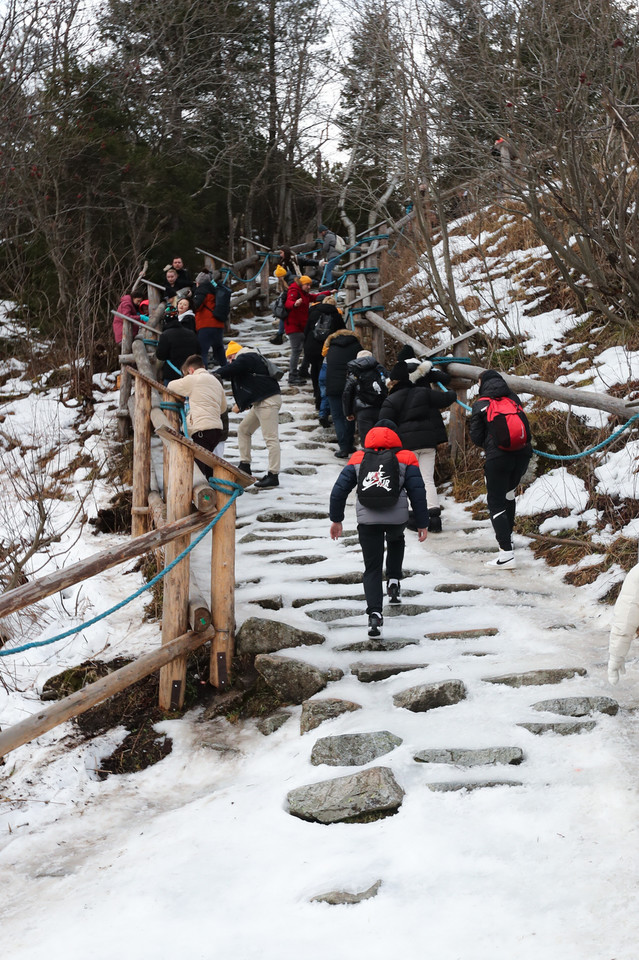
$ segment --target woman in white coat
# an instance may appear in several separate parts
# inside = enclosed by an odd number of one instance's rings
[[[628,572],[615,605],[609,641],[608,679],[611,684],[617,685],[620,675],[625,673],[625,660],[633,640],[636,636],[639,625],[639,563]]]

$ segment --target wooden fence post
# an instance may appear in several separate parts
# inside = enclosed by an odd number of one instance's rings
[[[162,626],[162,643],[166,644],[187,631],[188,621],[190,578],[190,559],[187,555],[164,579]],[[164,490],[167,507],[167,522],[184,518],[190,513],[192,496],[193,452],[178,442],[170,442],[169,451],[168,490]],[[159,706],[164,711],[180,709],[184,701],[186,674],[186,656],[175,659],[160,670]],[[165,565],[169,565],[190,543],[190,534],[176,539],[165,547]]]
[[[136,537],[148,531],[150,527],[148,512],[148,496],[150,485],[151,455],[151,385],[138,378],[135,388],[134,432],[133,443],[132,517],[132,536]]]
[[[270,266],[268,254],[265,254],[264,261],[266,261],[266,265],[264,266],[260,275],[260,296],[262,303],[262,312],[268,310],[270,285]]]
[[[258,287],[256,279],[250,279],[246,281],[246,286],[247,294],[252,292],[254,296]],[[246,258],[254,258],[256,249],[255,245],[252,242],[246,241]],[[249,277],[253,277],[256,271],[255,261],[246,267],[246,275]]]
[[[162,492],[165,503],[167,500],[167,489],[170,484],[170,468],[169,464],[170,458],[170,448],[167,444],[163,444],[163,488]],[[179,433],[180,421],[179,414],[173,410],[162,410],[170,427]]]
[[[235,576],[235,538],[236,506],[235,502],[227,511],[213,529],[211,565],[211,604],[212,622],[215,629],[215,636],[211,646],[210,683],[220,691],[229,686],[234,648],[234,631],[235,627],[234,604]],[[233,481],[235,477],[231,472],[222,467],[215,466],[214,471],[214,478]],[[220,511],[230,498],[231,494],[217,491],[217,506]]]
[[[456,402],[450,409],[449,432],[449,443],[453,460],[457,461],[464,456],[465,450],[467,412]],[[455,357],[469,357],[468,338],[453,345],[452,352]],[[463,403],[467,402],[467,386],[462,386],[456,390],[457,399]]]
[[[132,384],[132,376],[122,367],[120,377],[120,388],[119,407],[117,412],[118,422],[118,439],[122,441],[126,440],[129,432],[129,425],[128,402],[131,394]],[[123,320],[123,336],[121,346],[121,353],[127,355],[131,354],[132,350],[133,334],[133,326],[128,320]]]

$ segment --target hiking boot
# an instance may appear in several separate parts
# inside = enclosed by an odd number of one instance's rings
[[[334,457],[341,459],[348,459],[351,455],[351,453],[347,451],[339,450],[334,453]]]
[[[511,569],[515,569],[516,565],[515,557],[513,551],[505,551],[500,549],[498,556],[494,559],[486,563],[487,566]]]
[[[238,469],[249,475],[251,475],[251,467],[250,463],[244,462],[240,462],[238,465]]]
[[[330,425],[330,418],[326,416],[327,417],[319,417],[319,424],[324,428],[328,428]]]
[[[397,605],[401,603],[400,594],[401,590],[399,580],[392,579],[387,582],[387,593],[390,605]]]
[[[380,613],[372,612],[374,613],[369,614],[368,621],[368,638],[378,638],[382,636],[383,618]]]
[[[275,336],[271,338],[269,342],[272,344],[277,345],[281,345],[284,343],[284,339],[283,335],[276,334]]]
[[[428,532],[435,533],[442,533],[441,508],[432,508],[429,512]]]
[[[279,481],[278,474],[269,472],[254,484],[255,487],[262,489],[268,488],[275,487],[279,486]]]

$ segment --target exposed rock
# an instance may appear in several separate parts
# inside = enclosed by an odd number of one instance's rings
[[[461,656],[472,657],[482,657],[495,655],[491,652],[471,651],[465,651],[461,653]]]
[[[279,416],[279,423],[282,424],[290,423],[294,422],[294,418],[292,414],[288,411],[280,411]]]
[[[585,677],[587,672],[583,667],[559,667],[546,670],[528,670],[524,673],[506,673],[499,677],[483,677],[484,683],[502,683],[507,687],[540,687],[548,683],[559,683],[563,680],[569,680],[573,677]]]
[[[401,616],[408,616],[415,617],[436,610],[443,609],[439,607],[433,607],[422,605],[403,603],[399,605],[385,605],[383,611],[384,618],[393,618]]]
[[[336,766],[361,766],[373,760],[390,752],[402,743],[401,739],[386,731],[365,733],[347,734],[321,738],[314,744],[311,754],[311,764],[316,765],[324,764]]]
[[[362,583],[362,571],[351,571],[353,572],[338,574],[316,577],[311,578],[313,582],[320,581],[332,584],[343,585],[358,584]]]
[[[305,611],[305,615],[314,620],[320,622],[332,622],[337,620],[359,616],[360,617],[365,616],[365,610],[364,601],[357,599],[360,604],[360,610],[352,606],[348,608],[342,608],[328,607],[321,609]]]
[[[356,904],[376,896],[382,884],[382,879],[376,881],[373,885],[366,890],[356,894],[352,894],[344,891],[333,891],[312,897],[310,902],[321,902],[335,905]]]
[[[313,450],[322,448],[322,444],[318,443],[310,442],[300,442],[295,445],[297,450]]]
[[[595,721],[564,721],[562,722],[537,723],[533,722],[519,723],[518,726],[522,727],[532,733],[537,735],[541,735],[552,732],[562,735],[570,735],[593,730],[596,725]]]
[[[389,769],[381,767],[374,767],[355,774],[311,784],[292,790],[287,797],[291,814],[302,819],[327,824],[377,816],[385,816],[395,813],[402,804],[404,793]]]
[[[281,563],[292,565],[309,565],[325,561],[327,558],[321,555],[304,555],[294,554],[277,561]]]
[[[336,650],[342,652],[372,652],[395,651],[411,645],[418,645],[419,641],[413,639],[399,640],[376,638],[369,638],[369,639],[346,644],[336,647]]]
[[[283,649],[293,648],[304,645],[317,645],[323,643],[325,638],[322,634],[314,632],[302,630],[288,624],[273,620],[256,617],[250,617],[242,625],[236,636],[236,649],[239,654],[252,654],[270,653]]]
[[[479,789],[503,786],[523,786],[522,782],[516,781],[489,780],[485,781],[463,782],[437,782],[427,784],[428,788],[434,792],[472,791]]]
[[[284,468],[281,472],[285,474],[306,476],[315,475],[317,472],[316,468],[312,467],[306,467],[300,466],[298,467],[292,467]]]
[[[324,671],[308,663],[290,658],[265,654],[259,654],[255,660],[255,668],[269,686],[282,701],[299,704],[308,699],[323,689],[331,679],[338,679],[342,671]]]
[[[355,675],[360,682],[372,682],[382,680],[397,674],[427,667],[429,664],[389,664],[356,662],[350,665],[350,672]]]
[[[361,709],[361,705],[353,702],[334,698],[327,698],[319,700],[308,700],[303,703],[300,724],[300,733],[303,734],[315,728],[325,721],[336,717],[346,712],[351,712]]]
[[[413,712],[424,712],[434,708],[455,704],[466,698],[466,689],[464,683],[460,680],[448,680],[435,683],[418,685],[407,689],[395,695],[393,699],[395,706],[407,709]]]
[[[447,763],[467,767],[494,764],[504,764],[519,765],[523,760],[523,751],[517,747],[498,747],[494,748],[468,749],[457,748],[429,749],[421,751],[414,756],[415,761],[427,763]]]
[[[250,601],[251,603],[264,609],[276,611],[283,608],[283,600],[281,596],[275,596],[277,597],[264,598]]]
[[[425,639],[437,640],[448,639],[474,639],[489,636],[494,636],[498,634],[498,628],[490,627],[485,628],[473,629],[462,629],[458,630],[454,629],[447,631],[429,633],[425,635]]]
[[[261,522],[266,523],[292,523],[315,519],[322,520],[326,520],[327,516],[326,511],[310,510],[306,511],[298,510],[273,510],[259,514],[256,519]]]
[[[290,712],[286,711],[279,711],[269,716],[258,720],[256,725],[258,729],[263,735],[267,736],[277,731],[291,716]]]
[[[208,721],[217,717],[224,716],[237,708],[242,704],[245,695],[243,691],[234,690],[230,690],[222,693],[215,694],[214,698],[204,711],[201,717],[202,721]]]
[[[619,707],[618,702],[609,697],[575,697],[551,699],[537,702],[531,707],[538,711],[544,711],[556,713],[565,716],[578,717],[590,715],[595,712],[607,714],[613,716],[617,714]]]
[[[448,583],[446,584],[439,584],[435,586],[434,591],[440,593],[451,593],[473,591],[481,589],[481,586],[476,584],[456,583]]]

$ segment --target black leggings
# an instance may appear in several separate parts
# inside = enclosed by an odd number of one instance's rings
[[[368,614],[373,612],[382,613],[383,605],[383,573],[384,541],[386,540],[387,553],[386,564],[386,578],[401,580],[405,545],[404,532],[406,524],[358,524],[358,534],[365,566],[363,582]]]
[[[515,516],[515,491],[525,472],[531,457],[530,449],[509,453],[505,452],[499,456],[487,460],[484,467],[487,495],[487,503],[493,528],[500,549],[509,552],[512,548],[512,533]]]

